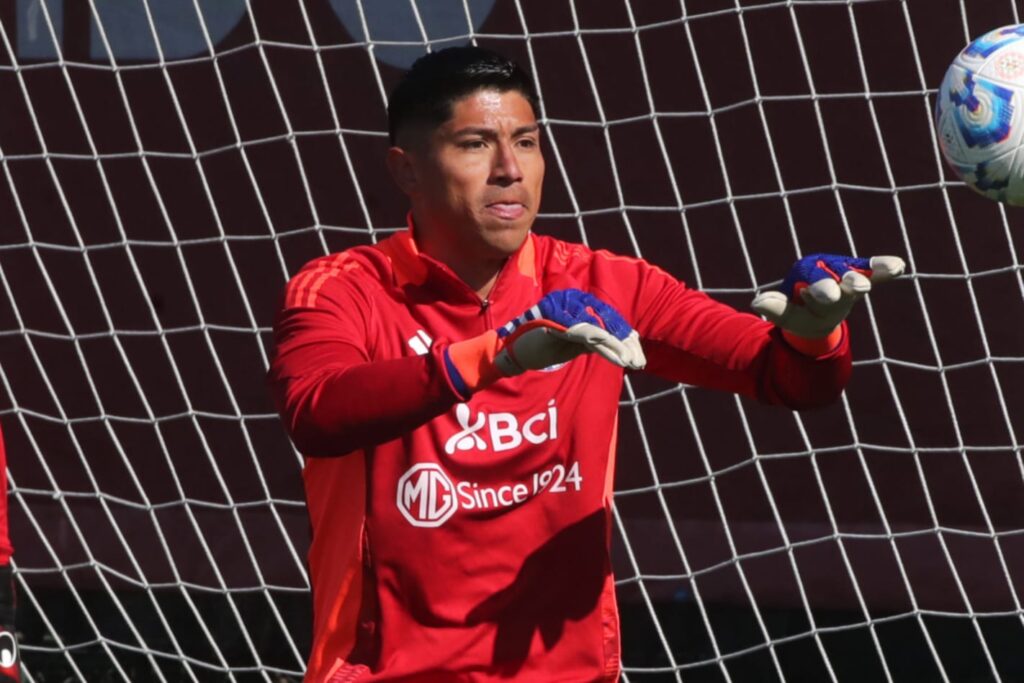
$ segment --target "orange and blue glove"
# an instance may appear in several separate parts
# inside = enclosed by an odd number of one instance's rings
[[[796,262],[781,285],[781,291],[769,291],[758,294],[751,304],[752,308],[780,328],[788,341],[801,351],[818,353],[825,352],[838,345],[841,334],[841,325],[856,302],[871,290],[872,286],[898,277],[904,272],[905,264],[901,258],[893,256],[877,256],[869,258],[824,254],[810,254]]]
[[[500,378],[518,375],[528,370],[539,370],[567,362],[584,353],[596,352],[611,363],[626,369],[641,369],[647,364],[637,333],[613,307],[595,296],[577,289],[566,289],[549,293],[534,306],[502,327],[471,339],[451,344],[444,352],[445,368],[452,385],[461,396],[466,397]]]

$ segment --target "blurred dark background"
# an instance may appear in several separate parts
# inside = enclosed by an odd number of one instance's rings
[[[881,0],[804,2],[495,0],[357,3],[353,0],[200,0],[203,23],[188,0],[123,0],[6,0],[0,3],[0,406],[11,475],[10,517],[20,593],[19,615],[28,680],[298,680],[308,647],[310,618],[304,560],[308,537],[298,457],[283,433],[263,386],[272,317],[287,276],[316,255],[370,242],[401,227],[406,207],[384,170],[385,93],[424,47],[389,43],[421,40],[413,6],[434,47],[465,43],[471,22],[478,44],[504,52],[534,70],[542,94],[548,170],[538,231],[646,258],[741,309],[803,253],[826,251],[903,255],[912,273],[857,309],[851,322],[856,368],[843,402],[803,416],[638,375],[623,396],[617,502],[622,532],[613,539],[628,680],[692,680],[853,680],[1023,680],[1024,472],[1018,437],[1024,429],[1024,302],[1021,215],[969,192],[940,163],[930,121],[934,92],[949,62],[971,37],[1020,19],[1011,0]]]

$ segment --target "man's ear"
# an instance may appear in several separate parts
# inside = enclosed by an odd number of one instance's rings
[[[413,159],[408,151],[402,147],[392,146],[387,151],[386,162],[392,177],[401,190],[407,195],[412,195],[418,188],[418,177]]]

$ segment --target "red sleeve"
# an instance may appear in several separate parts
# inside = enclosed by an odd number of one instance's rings
[[[285,302],[273,325],[276,352],[267,376],[276,405],[295,446],[306,456],[337,456],[395,439],[449,409],[458,400],[442,369],[441,348],[436,344],[429,355],[371,361],[372,333],[375,311],[372,299],[347,277],[332,279],[311,295],[303,283],[309,281],[308,271],[316,269],[315,262],[295,276],[286,288]]]
[[[851,372],[851,353],[845,322],[840,344],[828,354],[812,358],[792,348],[773,325],[752,314],[740,312],[697,291],[690,289],[664,271],[641,260],[622,258],[597,251],[595,269],[609,271],[597,279],[605,293],[627,316],[640,335],[648,360],[647,371],[670,380],[737,393],[794,409],[803,409],[825,405],[835,400],[845,386]]]
[[[13,552],[13,548],[9,537],[8,518],[8,489],[6,455],[4,440],[0,432],[0,567],[8,565]]]

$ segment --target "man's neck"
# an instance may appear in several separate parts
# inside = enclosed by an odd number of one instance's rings
[[[421,252],[446,265],[471,289],[483,300],[486,300],[493,288],[498,276],[508,257],[494,258],[484,258],[468,254],[450,244],[431,239],[428,231],[416,230],[415,237],[417,247]]]
[[[487,299],[493,288],[499,274],[507,258],[496,262],[484,262],[467,260],[447,259],[432,255],[444,263],[483,300]]]

